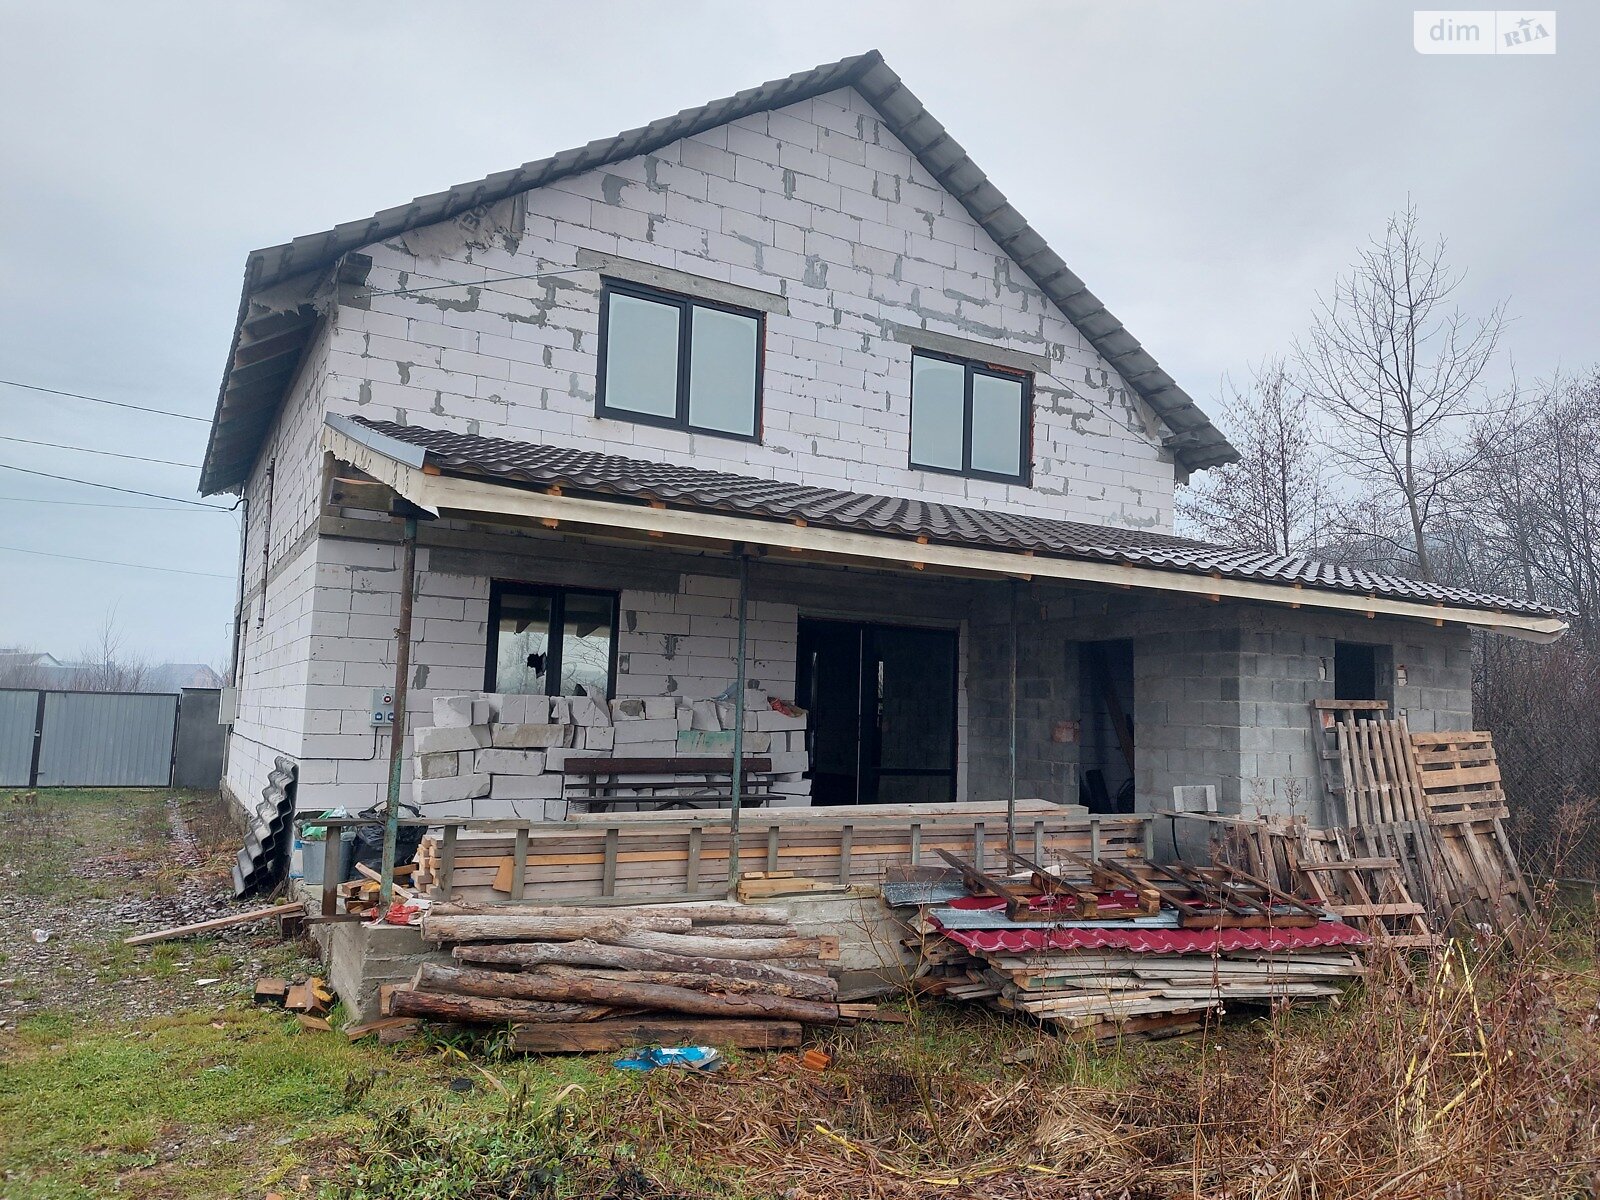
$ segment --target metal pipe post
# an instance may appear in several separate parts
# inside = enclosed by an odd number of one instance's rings
[[[746,668],[748,610],[748,555],[744,544],[737,546],[738,560],[737,643],[735,710],[735,726],[733,742],[733,764],[731,794],[729,868],[729,892],[736,890],[740,872],[739,853],[740,822],[742,806],[747,673]]]
[[[396,655],[394,695],[394,721],[391,730],[389,773],[380,879],[379,910],[386,911],[392,898],[399,816],[401,781],[407,720],[407,698],[415,577],[416,546],[418,526],[416,517],[406,517],[404,524],[400,581],[400,610],[396,633]],[[324,887],[333,885],[325,881]]]
[[[1011,854],[1017,854],[1016,831],[1016,810],[1018,794],[1017,741],[1018,701],[1018,645],[1017,628],[1018,612],[1017,597],[1019,582],[1013,579],[1009,585],[1010,619],[1008,623],[1009,633],[1009,749],[1010,787],[1008,799],[1006,825],[1007,847]]]

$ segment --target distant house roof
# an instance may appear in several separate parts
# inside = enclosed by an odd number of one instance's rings
[[[343,256],[359,248],[597,167],[651,152],[680,139],[756,113],[777,109],[848,85],[872,103],[890,129],[1083,334],[1171,430],[1167,443],[1185,469],[1198,470],[1236,460],[1237,452],[1188,395],[1046,243],[875,51],[794,74],[607,138],[468,183],[284,244],[255,251],[248,256],[240,308],[201,476],[200,491],[206,495],[237,487],[247,478],[318,317],[315,305],[252,304],[252,298],[269,287],[342,269],[360,274]]]
[[[556,485],[565,490],[663,503],[678,507],[804,522],[808,525],[978,548],[1016,550],[1069,559],[1095,560],[1209,576],[1479,610],[1558,618],[1571,615],[1543,604],[1253,550],[1230,548],[1157,533],[746,477],[594,452],[337,416],[327,419],[331,428],[379,435],[367,443],[383,452],[383,438],[410,450],[408,465],[427,471],[484,476],[517,484]]]

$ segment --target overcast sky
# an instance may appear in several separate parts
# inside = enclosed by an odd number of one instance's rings
[[[1057,0],[1047,3],[535,3],[79,3],[0,0],[0,378],[207,417],[215,403],[247,252],[547,155],[816,64],[875,47],[1052,245],[1198,400],[1213,401],[1222,375],[1284,349],[1305,325],[1316,295],[1409,195],[1470,276],[1461,298],[1470,311],[1508,297],[1515,320],[1508,342],[1523,375],[1591,364],[1600,239],[1595,130],[1600,127],[1600,56],[1593,2],[1561,9],[1555,57],[1421,56],[1412,50],[1411,5],[1307,0]],[[225,662],[238,549],[235,517],[0,469],[0,640],[73,656],[113,605],[134,649],[153,659]],[[198,464],[208,427],[0,385],[0,434]],[[4,442],[0,463],[194,500],[195,469]],[[198,571],[171,575],[109,562]]]

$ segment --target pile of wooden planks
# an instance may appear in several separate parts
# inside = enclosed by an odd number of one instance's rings
[[[921,966],[915,983],[924,993],[977,1002],[1106,1038],[1172,1036],[1193,1031],[1232,1001],[1271,1002],[1332,997],[1364,969],[1352,948],[1365,942],[1358,931],[1328,917],[1317,904],[1220,857],[1207,865],[1161,864],[1133,858],[1098,862],[1073,856],[1045,865],[1013,854],[1019,873],[998,879],[950,855],[951,866],[970,894],[917,900],[908,922],[920,938]]]
[[[917,980],[923,993],[985,1003],[999,1010],[1029,1015],[1046,1023],[1088,1032],[1095,1040],[1178,1036],[1198,1030],[1210,1014],[1220,1015],[1230,1002],[1270,1003],[1282,1000],[1332,998],[1365,970],[1359,956],[1349,950],[1279,952],[1236,951],[1211,954],[1170,954],[1085,950],[1027,953],[971,953],[947,959],[941,972]]]
[[[421,894],[440,900],[492,901],[523,898],[535,887],[541,899],[566,900],[619,897],[707,896],[727,888],[731,842],[728,814],[688,810],[576,816],[563,822],[447,821],[422,841],[416,859],[415,885]],[[934,858],[940,848],[978,859],[995,858],[1006,839],[1006,805],[989,802],[967,804],[850,806],[750,810],[742,813],[737,856],[744,871],[815,880],[836,886],[879,883],[887,867]],[[1026,798],[1018,802],[1018,844],[1037,856],[1063,849],[1085,854],[1143,848],[1147,822],[1140,816],[1090,816],[1077,809]]]
[[[846,1023],[872,1016],[875,1006],[842,1004],[828,964],[839,956],[835,939],[800,936],[780,911],[735,904],[698,904],[588,908],[435,905],[421,923],[423,938],[452,948],[453,964],[425,963],[410,986],[387,992],[384,1015],[465,1024],[510,1026],[512,1048],[525,1052],[554,1053],[619,1050],[646,1044],[693,1044],[762,1049],[798,1046],[804,1026]]]

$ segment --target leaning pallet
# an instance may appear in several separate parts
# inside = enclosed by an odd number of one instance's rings
[[[425,963],[410,984],[386,993],[386,1015],[465,1025],[509,1025],[512,1048],[527,1052],[552,1053],[620,1050],[647,1043],[687,1041],[738,1048],[780,1048],[798,1046],[804,1026],[848,1023],[871,1015],[871,1006],[842,1005],[827,963],[839,954],[835,939],[799,936],[782,912],[742,905],[691,904],[679,906],[530,909],[435,904],[420,924],[423,938],[451,948],[456,965]]]
[[[1513,931],[1519,918],[1536,907],[1503,826],[1508,813],[1491,734],[1484,732],[1413,733],[1410,738],[1420,788],[1433,824],[1438,830],[1443,856],[1459,886],[1455,899],[1471,921],[1505,931]]]

